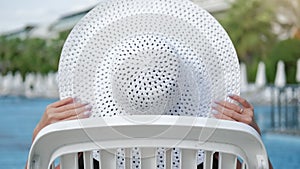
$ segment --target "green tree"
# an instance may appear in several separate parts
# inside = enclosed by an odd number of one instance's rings
[[[14,60],[17,60],[17,56],[21,54],[19,53],[22,53],[21,49],[19,45],[21,43],[21,39],[17,38],[9,39],[4,38],[6,37],[1,37],[0,46],[0,69],[2,73],[3,74],[7,73],[7,72],[12,70],[14,66],[13,65]]]
[[[228,33],[237,51],[238,56],[241,61],[247,64],[248,72],[248,76],[250,81],[254,81],[258,62],[266,58],[268,53],[271,49],[273,45],[276,41],[276,35],[272,31],[272,22],[275,17],[274,12],[272,7],[270,7],[266,1],[256,0],[236,0],[228,11],[225,12],[224,16],[219,19],[220,22],[225,29]]]
[[[51,71],[57,71],[59,59],[60,54],[64,43],[70,31],[70,29],[59,34],[58,38],[52,39],[28,38],[24,39],[14,38],[0,37],[0,73],[5,74],[8,72],[20,72],[25,78],[25,74],[30,72],[39,73],[45,74]]]
[[[272,58],[273,59],[269,59],[264,63],[266,63],[267,75],[268,81],[273,82],[275,81],[276,66],[279,60],[282,60],[285,64],[285,70],[287,77],[287,83],[296,83],[296,78],[295,80],[296,74],[297,61],[300,57],[300,39],[293,38],[295,39],[289,39],[278,42],[270,53],[268,58]]]

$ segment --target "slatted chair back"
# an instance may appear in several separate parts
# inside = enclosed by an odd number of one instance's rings
[[[140,115],[133,116],[120,116],[112,117],[77,120],[56,123],[44,128],[38,135],[34,141],[31,148],[28,161],[28,169],[38,169],[55,168],[55,161],[59,158],[59,164],[61,169],[78,169],[78,159],[83,157],[84,169],[93,169],[94,154],[95,150],[99,150],[99,168],[104,169],[114,169],[118,167],[118,159],[120,155],[117,150],[122,147],[124,155],[123,167],[127,169],[132,168],[132,148],[140,148],[140,167],[143,169],[153,169],[157,167],[158,157],[157,149],[164,146],[163,158],[164,168],[173,168],[173,159],[172,151],[177,147],[180,154],[180,165],[182,169],[197,169],[197,160],[198,150],[203,150],[205,155],[204,164],[204,169],[212,169],[214,152],[218,152],[218,157],[219,169],[235,169],[238,161],[241,161],[243,169],[268,169],[267,153],[265,148],[258,133],[249,126],[241,123],[200,117],[176,116]]]

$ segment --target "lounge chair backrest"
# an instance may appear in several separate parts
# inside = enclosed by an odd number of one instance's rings
[[[154,169],[157,165],[157,148],[165,147],[164,162],[166,168],[172,168],[172,155],[173,148],[180,148],[180,164],[182,169],[197,169],[197,156],[199,148],[205,152],[204,165],[204,169],[211,169],[213,156],[215,152],[219,153],[218,157],[219,169],[235,169],[237,160],[242,161],[243,168],[252,169],[268,169],[267,153],[258,133],[251,127],[242,123],[199,117],[143,115],[137,115],[135,116],[121,116],[68,121],[50,125],[42,130],[38,135],[34,141],[31,148],[28,161],[28,169],[45,169],[50,167],[54,167],[55,159],[60,159],[59,164],[62,169],[78,169],[78,153],[83,151],[84,167],[87,169],[93,169],[93,151],[100,150],[100,169],[112,169],[117,168],[117,148],[123,148],[125,153],[124,167],[129,169],[132,166],[130,153],[132,148],[139,147],[141,154],[141,169]]]

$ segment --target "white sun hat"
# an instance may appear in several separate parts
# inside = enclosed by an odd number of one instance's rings
[[[100,3],[93,9],[74,27],[66,41],[60,58],[58,79],[59,85],[60,98],[79,97],[82,101],[92,103],[92,116],[97,117],[124,114],[162,114],[204,116],[210,116],[212,100],[226,100],[228,94],[239,94],[240,86],[240,78],[239,65],[236,53],[231,41],[224,29],[207,11],[187,0],[107,0]]]

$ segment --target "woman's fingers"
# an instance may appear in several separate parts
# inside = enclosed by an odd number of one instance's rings
[[[91,105],[83,104],[79,105],[73,107],[75,108],[71,108],[64,111],[60,113],[57,113],[57,118],[60,120],[64,120],[70,118],[68,117],[78,116],[82,114],[89,114],[90,110],[91,112],[92,107]]]
[[[84,112],[83,112],[79,114],[72,116],[69,117],[62,120],[61,121],[71,120],[80,119],[88,118],[91,114],[91,112],[90,111],[86,111]]]
[[[55,108],[55,110],[57,113],[64,112],[71,110],[76,110],[81,108],[85,106],[89,106],[88,105],[87,103],[81,104],[83,103],[77,103],[73,102],[65,105],[63,105],[59,107]]]
[[[74,99],[70,97],[53,103],[48,105],[41,119],[37,125],[34,131],[33,136],[33,140],[37,134],[41,129],[50,124],[55,123],[59,121],[62,121],[74,119],[88,118],[91,114],[91,110],[92,108],[89,104],[76,103]]]
[[[217,119],[221,119],[226,120],[235,121],[235,120],[229,117],[224,114],[220,113],[214,115]]]
[[[214,106],[212,108],[218,112],[218,113],[214,115],[216,118],[228,120],[232,120],[242,122],[248,124],[252,124],[254,120],[253,118],[254,114],[252,105],[250,104],[244,99],[236,95],[232,95],[229,97],[241,104],[241,106],[225,101],[216,101]]]
[[[236,95],[230,95],[229,97],[233,100],[239,103],[241,105],[236,105],[236,104],[225,101],[216,101],[214,106],[212,108],[218,112],[217,114],[214,114],[215,117],[219,119],[230,120],[234,121],[238,121],[249,125],[253,127],[259,134],[260,132],[260,130],[258,126],[255,121],[254,114],[254,109],[253,107],[248,101],[241,97]]]
[[[230,120],[239,121],[243,120],[242,119],[242,115],[231,109],[218,105],[216,106],[211,107],[218,112],[219,112],[219,113],[215,115],[219,115],[216,117],[221,117],[223,119],[227,119],[227,121],[230,117]],[[221,116],[226,115],[223,117]]]
[[[246,108],[250,108],[253,109],[253,106],[245,99],[237,95],[229,95],[229,99],[230,97],[231,99],[236,101],[242,105],[242,106]]]
[[[229,113],[225,111],[222,113],[220,113],[214,114],[214,117],[218,118],[216,119],[221,119],[235,121],[241,122],[246,124],[250,124],[248,125],[252,124],[252,118],[249,116],[238,116],[238,114],[237,112],[235,116],[235,113]]]
[[[75,117],[79,114],[91,111],[91,106],[90,106],[87,104],[75,103],[73,98],[68,98],[56,102],[47,106],[47,108],[40,122],[42,126],[46,126],[46,125],[54,123],[58,121],[67,119],[74,116]]]
[[[215,101],[215,104],[219,105],[230,110],[233,110],[239,113],[243,113],[243,109],[239,106],[233,103],[228,102],[224,101]]]
[[[75,100],[71,97],[70,97],[60,100],[48,105],[47,108],[56,108],[67,104],[75,102],[73,101]]]

